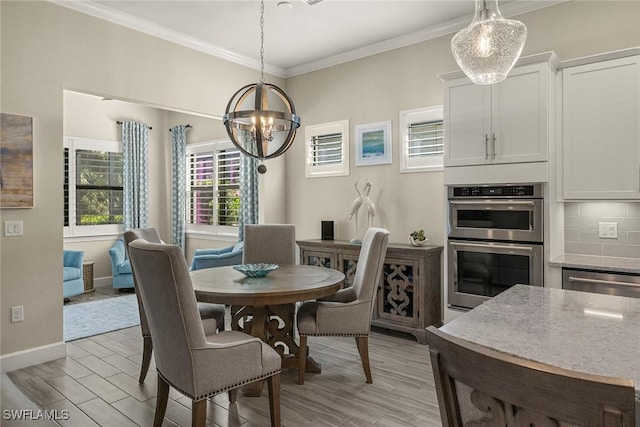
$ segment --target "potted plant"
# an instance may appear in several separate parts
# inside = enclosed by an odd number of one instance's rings
[[[415,230],[410,234],[409,239],[409,243],[413,246],[422,246],[426,245],[427,241],[423,228],[419,230]]]

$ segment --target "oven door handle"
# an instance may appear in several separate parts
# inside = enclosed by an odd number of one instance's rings
[[[571,276],[569,278],[569,282],[580,282],[596,284],[612,285],[619,286],[638,287],[639,285],[634,283],[630,283],[624,282],[614,281],[595,279],[583,278]]]
[[[450,200],[449,203],[453,205],[513,205],[524,205],[531,206],[535,205],[535,201],[522,201],[518,200],[500,201],[486,201],[488,200],[481,201],[477,200],[467,201],[460,201]]]
[[[449,241],[452,246],[461,246],[474,247],[494,249],[520,250],[523,250],[531,252],[533,251],[533,247],[529,246],[523,246],[519,245],[515,246],[494,244],[490,245],[485,244],[467,243],[460,243]]]

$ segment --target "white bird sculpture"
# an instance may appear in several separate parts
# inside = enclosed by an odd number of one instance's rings
[[[371,189],[372,185],[370,181],[367,181],[365,185],[364,192],[364,202],[367,208],[367,225],[370,229],[373,225],[373,221],[376,214],[376,207],[374,203],[369,196]]]
[[[350,221],[355,215],[355,222],[356,236],[350,240],[353,242],[359,241],[357,237],[359,231],[358,224],[358,212],[363,202],[363,198],[362,194],[358,188],[358,182],[356,181],[354,185],[356,191],[358,196],[352,203],[350,211]]]

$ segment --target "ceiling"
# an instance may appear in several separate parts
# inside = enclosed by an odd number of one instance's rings
[[[264,50],[265,72],[282,77],[290,77],[458,31],[471,21],[474,8],[474,0],[322,0],[309,5],[306,0],[265,0],[264,31]],[[165,39],[185,45],[256,69],[260,69],[260,2],[256,0],[176,0],[172,1],[148,0],[51,0],[58,4]],[[500,2],[501,10],[505,17],[553,5],[567,0],[505,0]]]

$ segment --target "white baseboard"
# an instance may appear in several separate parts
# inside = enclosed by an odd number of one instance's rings
[[[94,278],[94,288],[97,287],[105,287],[107,286],[112,287],[113,283],[113,280],[111,276],[107,276],[109,277],[104,277]]]
[[[16,352],[7,354],[0,356],[0,367],[2,372],[7,372],[39,364],[53,360],[66,357],[66,347],[65,342],[62,341],[39,347],[23,350]]]

